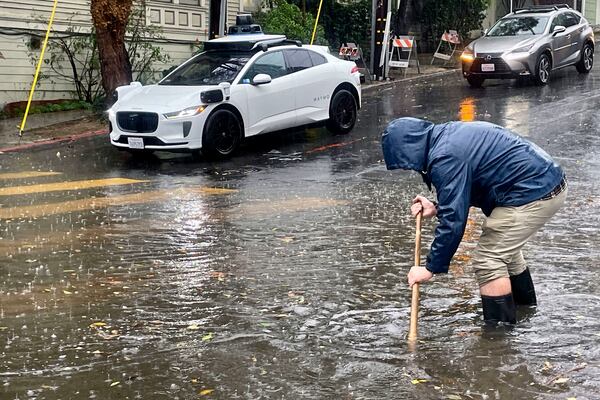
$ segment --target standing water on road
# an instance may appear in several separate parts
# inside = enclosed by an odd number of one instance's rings
[[[2,156],[0,176],[0,399],[457,399],[600,399],[600,292],[597,269],[599,257],[600,156],[597,71],[587,78],[559,73],[549,87],[517,86],[505,82],[478,90],[467,89],[458,75],[422,82],[409,89],[384,91],[380,97],[365,97],[360,121],[350,136],[334,137],[319,128],[252,141],[244,154],[228,162],[211,164],[176,154],[138,161],[116,152],[101,138],[75,143],[73,147]],[[538,309],[521,315],[515,328],[504,332],[483,332],[479,294],[469,262],[483,216],[475,209],[449,275],[423,285],[418,344],[413,352],[407,345],[410,295],[405,276],[412,264],[415,228],[408,209],[415,194],[428,194],[417,173],[385,171],[379,143],[380,133],[391,119],[409,115],[441,122],[453,119],[489,120],[512,128],[543,147],[563,165],[570,179],[569,202],[527,246],[525,252],[538,292]],[[424,253],[433,236],[434,221],[423,226]]]

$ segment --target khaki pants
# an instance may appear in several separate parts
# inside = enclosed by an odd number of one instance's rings
[[[473,268],[480,286],[494,279],[518,275],[526,269],[526,264],[521,250],[527,240],[537,232],[557,211],[564,204],[567,194],[567,188],[555,197],[547,200],[540,200],[516,207],[496,207],[485,221],[482,228],[482,234],[474,253],[473,260]]]

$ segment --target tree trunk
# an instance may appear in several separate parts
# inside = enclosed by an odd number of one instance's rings
[[[102,85],[105,92],[107,106],[112,102],[112,94],[118,86],[129,84],[132,80],[132,68],[126,48],[125,43],[125,35],[127,27],[127,23],[132,9],[132,0],[91,0],[91,12],[96,32],[102,79]]]

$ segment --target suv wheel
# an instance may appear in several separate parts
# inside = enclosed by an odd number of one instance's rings
[[[536,64],[536,72],[534,78],[535,83],[538,85],[546,85],[549,80],[551,65],[550,59],[547,54],[541,54]]]
[[[591,71],[593,64],[594,48],[590,43],[586,43],[582,50],[581,57],[580,61],[576,64],[576,68],[579,73],[588,73]]]
[[[335,93],[331,102],[329,113],[329,119],[327,122],[327,128],[332,132],[338,134],[345,134],[350,132],[356,123],[357,115],[357,104],[355,98],[349,91],[342,89]]]
[[[209,158],[216,159],[225,159],[231,157],[239,147],[243,133],[240,121],[232,111],[225,109],[220,109],[211,114],[205,124],[202,141],[202,153]]]
[[[466,78],[470,86],[476,88],[480,88],[483,84],[485,80],[486,79],[481,77],[475,76],[467,76]]]

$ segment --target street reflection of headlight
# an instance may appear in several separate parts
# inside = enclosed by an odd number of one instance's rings
[[[178,111],[162,114],[168,119],[175,119],[193,116],[202,112],[206,109],[204,105],[199,105],[201,106],[195,106],[191,107]]]

